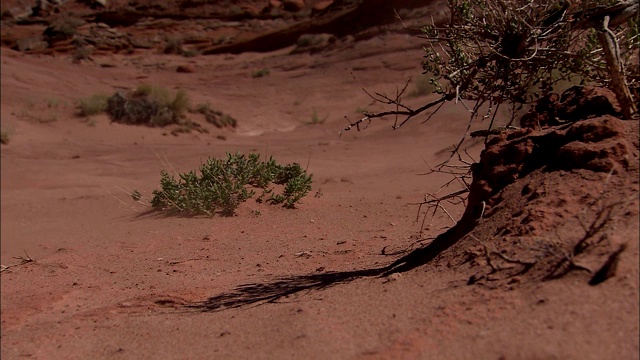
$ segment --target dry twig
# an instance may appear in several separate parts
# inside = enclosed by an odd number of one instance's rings
[[[3,272],[13,267],[15,267],[23,265],[28,263],[35,262],[35,260],[30,257],[25,250],[25,252],[24,250],[25,256],[21,256],[13,257],[15,259],[20,260],[20,263],[6,266],[4,265],[0,265],[0,272]]]

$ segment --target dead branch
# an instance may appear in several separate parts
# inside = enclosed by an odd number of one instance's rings
[[[494,272],[513,269],[513,267],[503,267],[494,265],[490,256],[494,255],[504,261],[511,264],[515,264],[523,266],[522,274],[527,271],[538,262],[535,260],[525,260],[515,259],[507,256],[499,252],[489,248],[487,245],[472,234],[467,235],[476,242],[483,247],[485,257],[487,264],[491,267]]]
[[[23,265],[28,263],[35,262],[35,260],[29,256],[25,249],[25,252],[24,250],[25,256],[21,256],[13,257],[15,259],[20,260],[20,263],[6,266],[4,265],[0,265],[0,272],[3,272],[13,267],[15,267]]]
[[[605,227],[609,224],[612,219],[612,213],[614,209],[620,206],[623,202],[616,202],[602,207],[597,211],[595,219],[588,225],[585,225],[582,220],[578,217],[577,218],[584,231],[584,235],[577,241],[570,251],[566,252],[556,248],[555,254],[560,253],[559,260],[552,268],[545,277],[544,280],[556,279],[561,277],[573,270],[582,270],[593,273],[591,269],[579,264],[574,260],[576,256],[584,252],[589,248],[602,242],[606,236],[601,236],[599,240],[592,242],[590,240],[602,232]]]
[[[630,119],[637,115],[638,110],[632,97],[628,86],[626,82],[625,72],[625,68],[620,55],[620,48],[615,35],[609,28],[610,19],[610,15],[605,15],[598,33],[598,39],[604,51],[606,63],[611,77],[611,88],[615,94],[618,101],[622,109],[623,115],[626,119]],[[636,13],[637,11],[638,0],[635,1]]]
[[[370,96],[377,101],[386,104],[392,104],[398,107],[401,107],[406,110],[396,110],[377,113],[365,113],[365,116],[355,122],[350,124],[340,132],[340,136],[344,132],[349,131],[355,126],[359,132],[360,130],[360,125],[364,122],[370,123],[372,119],[385,117],[386,116],[405,116],[404,120],[398,125],[396,120],[393,126],[393,129],[398,129],[401,127],[411,119],[429,109],[446,101],[450,101],[454,98],[451,94],[443,95],[438,99],[414,110],[393,100],[383,100],[377,99],[365,91]]]
[[[409,205],[418,205],[418,208],[416,218],[416,222],[418,221],[424,205],[428,208],[424,212],[420,229],[421,234],[425,227],[427,217],[431,212],[431,217],[434,217],[438,209],[444,212],[455,226],[457,222],[451,215],[447,209],[440,202],[446,201],[453,205],[464,204],[467,199],[461,196],[468,192],[468,188],[463,189],[441,197],[437,197],[432,194],[427,194],[424,201],[420,203],[414,203]],[[434,199],[427,200],[427,197],[431,197]],[[451,201],[458,198],[458,202]]]

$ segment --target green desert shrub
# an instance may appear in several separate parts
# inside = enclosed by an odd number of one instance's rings
[[[181,55],[185,57],[194,57],[199,55],[199,52],[195,49],[186,48],[184,43],[184,39],[181,37],[169,37],[166,42],[163,52],[165,54],[174,54]]]
[[[206,103],[197,105],[193,112],[199,113],[205,116],[206,121],[214,125],[218,128],[223,128],[228,127],[235,128],[237,125],[237,120],[229,115],[217,110],[211,108],[211,106],[208,102]]]
[[[315,109],[314,109],[310,119],[307,123],[307,124],[312,125],[317,125],[322,124],[327,120],[328,116],[323,118],[320,117]]]
[[[178,37],[172,37],[167,39],[167,41],[163,50],[164,54],[181,54],[183,50],[183,39]]]
[[[224,159],[209,158],[199,169],[199,174],[195,171],[179,174],[177,179],[165,171],[161,172],[160,189],[152,192],[151,206],[155,209],[187,214],[206,214],[212,216],[216,213],[220,213],[224,215],[232,215],[241,203],[261,192],[255,201],[281,205],[287,208],[293,208],[311,189],[312,177],[296,163],[285,165],[279,165],[271,157],[266,161],[261,161],[259,154],[251,153],[247,156],[239,153],[233,154],[228,153]],[[140,193],[135,190],[131,197],[136,201],[140,199]],[[283,188],[282,193],[277,193],[277,188]]]
[[[9,132],[5,130],[1,130],[0,135],[0,143],[4,145],[8,144],[9,142],[10,136]]]
[[[78,115],[84,117],[98,114],[106,111],[108,103],[109,96],[102,94],[96,94],[89,97],[85,98],[79,100],[78,107]]]
[[[64,15],[51,22],[49,26],[44,30],[43,35],[50,44],[53,43],[70,39],[74,36],[76,32],[78,27],[85,23],[85,21],[79,18],[72,16]]]
[[[268,69],[260,69],[255,71],[251,74],[252,78],[259,78],[264,77],[270,74],[270,70]]]
[[[129,124],[140,124],[154,127],[178,123],[184,116],[189,107],[189,99],[185,91],[179,89],[173,97],[167,89],[162,87],[147,85],[139,85],[135,90],[128,92],[118,92],[109,98],[107,104],[107,112],[114,122]]]
[[[312,52],[319,51],[327,47],[336,42],[336,37],[331,34],[302,34],[296,42],[296,47],[292,50],[292,54],[306,52]]]

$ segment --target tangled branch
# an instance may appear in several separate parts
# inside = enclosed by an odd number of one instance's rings
[[[467,136],[471,122],[479,117],[479,111],[488,105],[489,110],[481,119],[491,119],[486,131],[493,132],[498,109],[503,105],[508,106],[511,114],[511,124],[520,110],[553,92],[563,82],[578,82],[612,87],[618,96],[617,86],[629,87],[627,91],[634,99],[629,104],[631,110],[624,112],[628,118],[634,112],[633,104],[637,101],[640,78],[638,66],[638,49],[640,45],[638,25],[638,0],[588,0],[579,2],[544,0],[448,0],[448,22],[424,26],[421,38],[426,41],[423,68],[440,97],[433,101],[415,109],[403,104],[402,97],[408,85],[396,90],[396,97],[389,97],[379,93],[371,94],[361,87],[374,101],[394,108],[377,113],[365,113],[363,118],[349,124],[342,132],[368,126],[373,119],[394,116],[393,129],[397,129],[426,111],[435,108],[426,121],[445,103],[453,101],[463,104],[470,111],[470,121],[461,143]],[[618,50],[614,63],[608,60],[607,49],[614,45],[604,43],[605,38],[599,34],[608,33],[606,40],[613,43]],[[617,66],[621,69],[622,79],[612,69]],[[471,107],[467,106],[465,101],[476,103]]]

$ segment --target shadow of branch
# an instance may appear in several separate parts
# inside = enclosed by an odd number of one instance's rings
[[[405,272],[427,264],[460,240],[472,229],[468,226],[464,226],[459,222],[458,224],[439,236],[431,243],[421,248],[416,249],[387,266],[360,270],[331,272],[283,277],[268,283],[254,283],[242,285],[230,292],[211,297],[201,302],[197,302],[185,305],[189,308],[204,312],[215,312],[230,309],[275,302],[287,296],[309,290],[321,290],[335,285],[347,283],[360,278],[369,277],[384,277],[396,273]]]

